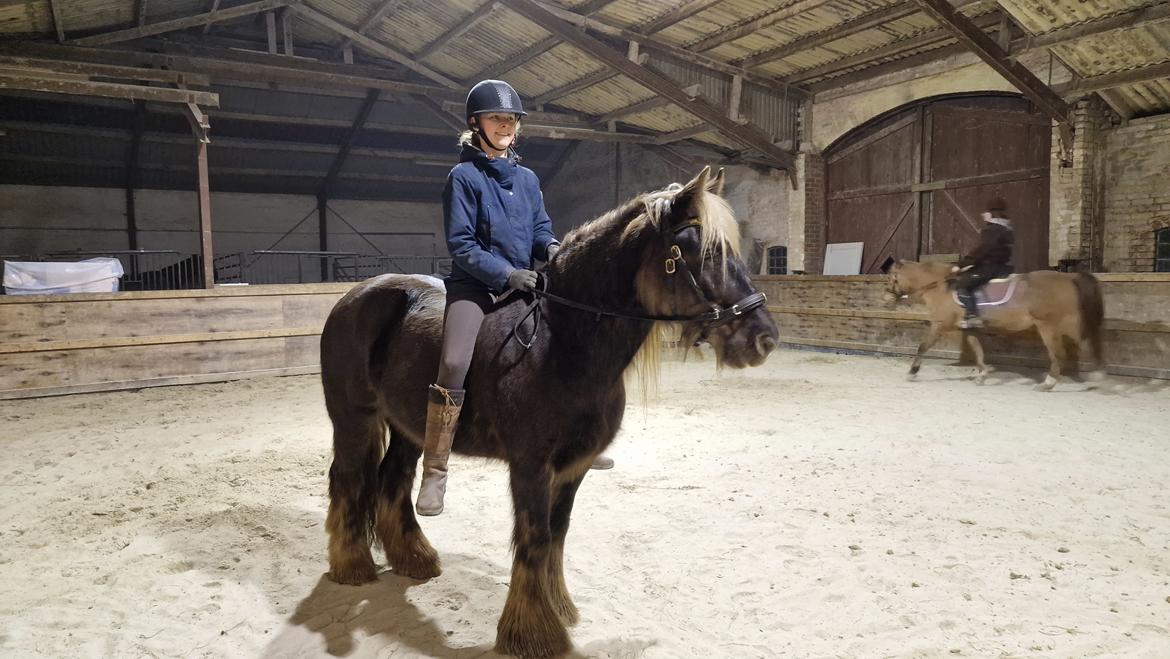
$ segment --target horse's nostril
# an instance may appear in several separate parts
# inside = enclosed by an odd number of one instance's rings
[[[775,349],[777,343],[775,339],[769,335],[764,334],[757,337],[756,344],[757,352],[762,356],[766,356]]]

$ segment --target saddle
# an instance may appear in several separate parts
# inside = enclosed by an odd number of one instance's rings
[[[1014,274],[1006,278],[990,280],[987,284],[977,289],[975,294],[977,305],[981,307],[988,306],[1000,306],[1008,303],[1020,290],[1022,283],[1021,276]],[[954,290],[953,295],[954,302],[962,307],[958,292]]]

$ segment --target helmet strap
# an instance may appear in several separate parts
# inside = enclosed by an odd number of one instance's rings
[[[474,124],[473,124],[475,132],[479,137],[481,141],[491,147],[495,151],[500,151],[506,153],[506,149],[503,149],[495,145],[487,136],[486,131],[483,129],[477,115],[473,115]]]

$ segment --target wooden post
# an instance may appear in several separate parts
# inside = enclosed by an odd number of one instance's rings
[[[270,11],[265,14],[267,33],[268,50],[269,54],[278,54],[278,52],[275,12]]]
[[[126,212],[128,243],[128,249],[133,250],[138,250],[135,193],[138,183],[141,139],[144,125],[145,111],[145,101],[136,101],[132,127],[132,134],[127,161],[126,196]]]
[[[327,204],[327,194],[323,189],[317,196],[318,206],[317,205],[318,214],[319,249],[322,253],[328,251]],[[320,273],[322,282],[330,281],[328,269],[328,257],[322,257],[320,264]]]
[[[214,286],[214,254],[213,249],[207,152],[208,142],[196,139],[197,185],[198,206],[200,230],[200,248],[202,271],[202,280],[203,288],[211,290]]]

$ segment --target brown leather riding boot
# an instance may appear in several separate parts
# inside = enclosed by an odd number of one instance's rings
[[[423,476],[416,504],[416,513],[423,516],[437,516],[444,510],[444,499],[447,477],[447,466],[453,439],[464,400],[465,390],[455,389],[446,389],[437,385],[431,385],[429,389],[423,460]]]

